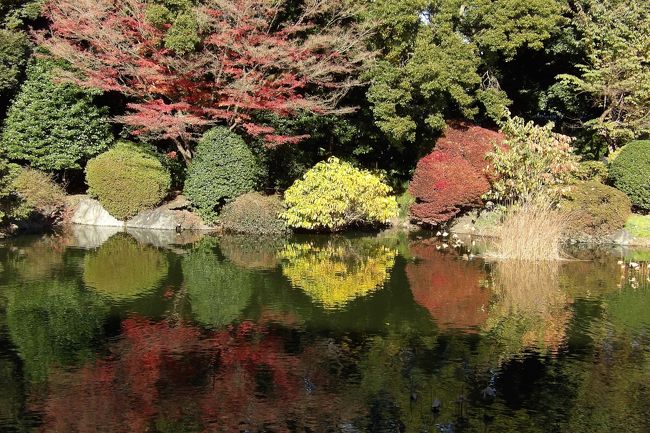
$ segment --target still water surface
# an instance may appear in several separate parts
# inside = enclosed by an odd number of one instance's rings
[[[456,248],[442,249],[444,241],[413,235],[295,237],[281,240],[238,237],[191,237],[141,232],[129,234],[80,229],[55,236],[21,238],[0,243],[0,431],[13,432],[345,432],[650,432],[650,286],[646,251],[573,251],[579,260],[556,265],[487,263]],[[622,267],[619,261],[641,263],[638,270]]]

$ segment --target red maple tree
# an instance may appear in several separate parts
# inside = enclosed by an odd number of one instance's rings
[[[306,0],[288,14],[286,2],[259,0],[199,0],[190,13],[196,20],[199,41],[191,52],[178,53],[165,46],[165,37],[173,23],[153,25],[147,18],[147,9],[151,3],[144,0],[49,0],[45,7],[45,16],[52,22],[49,31],[36,34],[38,41],[53,55],[70,63],[75,73],[62,73],[63,78],[71,80],[84,87],[120,92],[129,98],[128,112],[116,118],[118,122],[133,128],[135,134],[146,134],[150,139],[172,140],[186,161],[190,161],[196,135],[212,124],[225,124],[256,136],[262,136],[268,145],[296,142],[305,136],[278,136],[273,128],[256,121],[255,113],[266,112],[285,117],[302,110],[323,115],[347,110],[338,106],[341,98],[351,87],[358,84],[357,73],[372,56],[364,44],[370,27],[355,18],[358,11],[348,0]]]
[[[433,225],[449,221],[463,210],[478,207],[483,204],[482,196],[488,192],[493,175],[489,163],[485,158],[487,153],[494,149],[495,145],[503,146],[504,138],[503,134],[480,127],[467,122],[452,122],[447,127],[444,136],[439,139],[433,152],[423,158],[419,161],[408,189],[416,199],[410,210],[413,217],[422,222]]]

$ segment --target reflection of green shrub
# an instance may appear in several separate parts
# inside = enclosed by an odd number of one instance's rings
[[[597,182],[592,181],[588,182],[580,182],[572,186],[564,193],[560,206],[568,213],[567,228],[570,234],[586,234],[592,236],[605,236],[613,233],[623,228],[631,211],[631,202],[625,194],[613,188]]]
[[[264,235],[276,234],[280,234],[288,230],[284,221],[279,218],[279,214],[285,209],[280,198],[276,196],[266,196],[256,192],[252,192],[243,195],[237,198],[232,202],[226,205],[219,216],[219,220],[224,230],[234,233],[244,233]]]
[[[253,275],[228,262],[222,261],[215,252],[216,240],[211,238],[206,238],[183,258],[182,267],[185,286],[189,295],[193,317],[203,325],[218,327],[228,324],[237,319],[250,300],[254,282]]]
[[[610,176],[616,188],[626,193],[630,198],[634,205],[646,210],[650,210],[650,140],[643,141],[635,141],[626,145],[610,165]]]
[[[86,170],[86,178],[89,188],[89,193],[97,198],[110,214],[119,219],[124,219],[135,215],[142,211],[157,205],[166,195],[171,183],[170,175],[155,155],[151,154],[133,143],[121,142],[112,149],[95,158],[88,163]]]
[[[168,264],[166,256],[160,251],[153,247],[139,244],[135,239],[125,234],[117,234],[104,243],[99,249],[87,254],[84,261],[84,280],[86,285],[103,295],[114,300],[129,300],[157,287],[161,280],[168,274]]]
[[[262,170],[260,162],[241,137],[232,132],[227,128],[219,127],[210,130],[204,134],[199,142],[191,165],[188,170],[184,191],[188,198],[199,211],[202,217],[211,223],[216,218],[215,209],[240,195],[253,190],[257,183]]]
[[[31,380],[40,381],[46,379],[50,368],[71,363],[88,357],[94,342],[100,334],[107,310],[97,297],[79,287],[77,281],[61,281],[56,279],[34,282],[13,287],[9,292],[7,308],[7,322],[10,336],[24,362],[27,375]]]

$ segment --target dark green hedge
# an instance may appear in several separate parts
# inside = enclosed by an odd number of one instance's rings
[[[629,197],[634,205],[645,210],[650,210],[650,140],[644,140],[631,142],[625,146],[611,164],[609,172],[610,178],[616,188],[626,193]]]
[[[217,127],[206,132],[199,142],[187,174],[184,189],[184,193],[207,222],[214,222],[216,218],[215,209],[239,196],[254,189],[262,173],[261,163],[241,137],[224,127]]]

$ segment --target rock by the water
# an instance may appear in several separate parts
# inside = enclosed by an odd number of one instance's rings
[[[115,218],[96,200],[88,198],[84,198],[77,203],[76,208],[70,221],[75,224],[110,227],[124,227],[125,223]]]
[[[202,220],[196,215],[188,211],[170,209],[164,205],[156,209],[142,212],[130,220],[126,224],[127,228],[158,230],[175,230],[179,228],[183,230],[211,230],[212,228],[204,224]]]
[[[612,242],[619,245],[630,245],[634,244],[634,238],[627,230],[623,229],[622,229],[612,235],[611,238]]]

